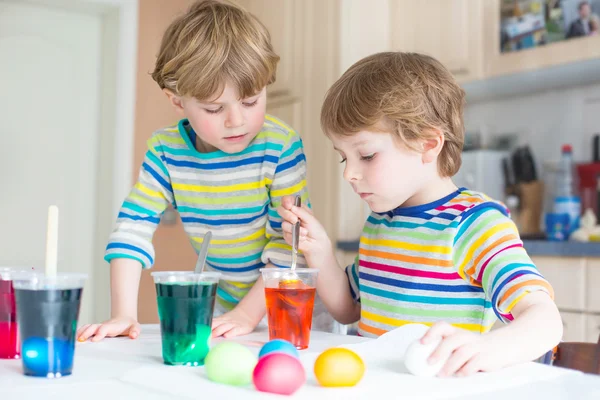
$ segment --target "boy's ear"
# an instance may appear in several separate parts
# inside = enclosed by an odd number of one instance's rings
[[[170,103],[173,107],[176,113],[181,116],[184,116],[184,111],[181,97],[175,94],[170,90],[165,88],[163,91],[167,97]]]
[[[423,141],[423,150],[422,157],[423,163],[430,163],[435,161],[440,153],[443,147],[445,140],[443,133],[439,130],[431,130],[431,136]]]

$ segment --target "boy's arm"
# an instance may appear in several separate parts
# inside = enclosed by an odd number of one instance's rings
[[[319,268],[317,283],[317,291],[321,299],[329,312],[335,320],[342,324],[350,324],[359,320],[360,316],[361,306],[359,300],[358,281],[354,281],[353,274],[355,264],[351,265],[346,268],[346,272],[341,268],[332,251],[320,266],[314,266],[314,268]]]
[[[454,247],[454,259],[459,274],[473,285],[482,287],[497,317],[508,325],[481,336],[443,323],[434,325],[421,340],[428,344],[435,336],[444,339],[428,360],[432,363],[442,359],[448,359],[439,375],[444,376],[455,374],[470,375],[478,371],[489,371],[538,358],[556,346],[562,335],[562,324],[559,312],[553,300],[553,291],[551,286],[539,273],[524,249],[513,221],[497,208],[481,207],[459,224]],[[486,321],[488,328],[493,321]]]
[[[78,340],[84,341],[93,336],[95,342],[107,336],[129,335],[132,339],[139,335],[140,328],[137,322],[137,302],[141,269],[151,267],[154,261],[154,249],[152,243],[152,238],[163,212],[169,203],[173,204],[173,194],[168,171],[164,163],[164,157],[157,137],[153,136],[148,142],[148,150],[141,168],[138,180],[120,209],[115,229],[110,236],[104,259],[110,263],[111,273],[111,319],[101,324],[92,324],[81,327],[77,333]]]
[[[292,226],[299,218],[301,222],[299,248],[304,253],[309,267],[319,269],[317,281],[317,291],[326,308],[338,322],[346,324],[356,322],[360,317],[361,308],[359,300],[360,294],[358,276],[358,256],[353,264],[347,267],[345,271],[341,268],[335,256],[331,242],[324,228],[308,209],[295,207],[293,198],[288,196],[283,199],[279,212],[284,220],[283,227],[284,237],[287,242],[291,242]]]
[[[212,337],[225,336],[223,337],[228,338],[246,334],[252,331],[265,315],[266,311],[264,288],[264,284],[261,275],[253,286],[233,310],[213,320],[213,326]],[[271,264],[266,267],[274,267]]]
[[[165,158],[158,138],[155,134],[148,142],[148,148],[136,183],[123,203],[118,216],[115,229],[110,236],[105,255],[105,260],[109,262],[114,259],[125,258],[136,260],[145,268],[150,268],[154,262],[154,248],[152,244],[152,238],[159,223],[162,214],[168,205],[174,203],[173,191],[169,173],[165,163]]]
[[[113,259],[110,264],[111,284],[111,314],[112,318],[121,317],[129,318],[133,320],[137,321],[138,309],[138,296],[139,286],[142,268],[141,264],[135,260],[123,258]]]

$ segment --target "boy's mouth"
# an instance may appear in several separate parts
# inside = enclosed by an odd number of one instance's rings
[[[371,196],[372,195],[374,194],[372,193],[358,193],[361,198],[364,199],[365,199]]]
[[[237,142],[243,140],[247,135],[247,133],[239,135],[226,137],[224,139],[229,142]]]

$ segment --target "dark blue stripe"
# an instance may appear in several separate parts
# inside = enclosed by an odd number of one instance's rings
[[[190,128],[190,130],[188,134],[191,142],[192,142],[193,145],[195,149],[196,147],[196,142],[197,136],[193,128]]]
[[[243,272],[252,271],[261,268],[262,268],[266,265],[264,263],[260,262],[256,264],[250,266],[244,267],[236,267],[230,268],[218,267],[211,263],[207,262],[208,265],[212,268],[218,271],[229,272]]]
[[[293,159],[289,161],[282,164],[279,164],[276,169],[275,174],[293,167],[299,163],[305,160],[305,158],[304,153],[300,153]]]
[[[126,213],[122,212],[119,212],[118,218],[123,218],[130,219],[136,221],[145,221],[157,224],[160,222],[160,218],[153,216],[146,216],[130,215]]]
[[[211,170],[236,168],[237,167],[255,164],[260,164],[267,162],[277,163],[278,158],[270,155],[266,155],[258,157],[252,157],[237,161],[222,162],[216,163],[201,163],[189,161],[172,159],[174,158],[165,157],[165,162],[171,165],[181,167],[186,167],[203,170]]]
[[[213,226],[232,225],[236,225],[247,224],[252,222],[262,217],[267,214],[267,208],[265,207],[261,213],[251,217],[240,219],[221,219],[213,220],[202,218],[187,216],[182,216],[181,219],[183,223],[199,223],[208,225]]]
[[[159,174],[153,169],[150,166],[150,165],[145,162],[141,166],[152,175],[156,181],[160,183],[165,189],[171,193],[173,192],[170,184]]]
[[[269,222],[271,227],[276,230],[280,230],[282,227],[282,222],[279,222],[271,220]]]
[[[139,253],[146,257],[152,264],[153,258],[147,252],[140,248],[136,246],[131,245],[124,243],[116,242],[118,243],[111,243],[107,245],[107,250],[112,249],[125,249],[134,251]]]
[[[437,214],[431,212],[436,210],[434,209],[428,210],[430,211],[419,213],[411,214],[410,217],[418,218],[426,220],[430,220],[434,218],[438,218],[443,219],[450,221],[451,221],[459,217],[461,215],[455,215],[450,213],[444,212]]]
[[[479,287],[471,285],[445,285],[421,283],[400,280],[359,272],[359,278],[372,282],[375,282],[401,288],[416,290],[424,290],[440,292],[456,292],[462,293],[466,292],[471,293],[484,293],[483,289]]]
[[[399,207],[389,212],[380,213],[380,214],[397,215],[410,216],[434,209],[444,204],[452,199],[458,195],[463,191],[467,189],[463,188],[459,188],[458,190],[451,193],[443,198],[433,202],[421,205],[409,207]]]

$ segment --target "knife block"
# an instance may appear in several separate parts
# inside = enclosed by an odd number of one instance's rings
[[[542,233],[542,226],[541,222],[543,211],[543,205],[544,185],[542,181],[537,180],[537,181],[519,183],[517,186],[517,192],[520,199],[520,205],[518,210],[518,214],[515,218],[518,226],[520,235],[533,235]]]

